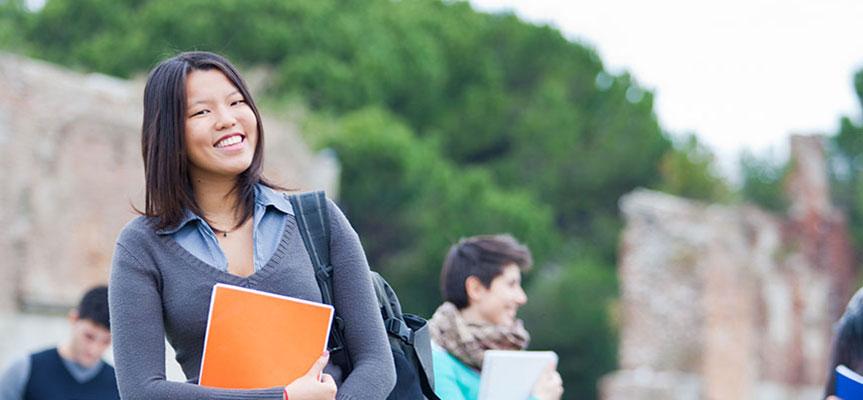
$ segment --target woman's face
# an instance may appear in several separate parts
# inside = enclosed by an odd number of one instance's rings
[[[521,286],[521,273],[519,267],[513,263],[504,267],[501,274],[492,280],[488,288],[479,285],[477,295],[470,300],[471,304],[478,312],[481,317],[488,322],[495,325],[510,325],[515,321],[518,308],[526,303],[527,297]]]
[[[190,173],[193,181],[210,178],[235,177],[246,170],[251,165],[258,136],[256,116],[241,93],[220,70],[193,70],[187,76],[185,86],[186,92],[185,137],[187,154],[190,164]]]

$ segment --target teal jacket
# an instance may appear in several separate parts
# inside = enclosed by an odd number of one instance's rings
[[[442,399],[451,400],[476,400],[478,396],[480,384],[480,373],[465,364],[450,354],[446,350],[434,344],[432,353],[433,357],[435,393]]]
[[[442,400],[474,400],[478,399],[480,384],[480,372],[468,366],[449,353],[441,347],[432,342],[432,349],[434,372],[434,380],[435,392]],[[532,395],[528,400],[537,400]]]

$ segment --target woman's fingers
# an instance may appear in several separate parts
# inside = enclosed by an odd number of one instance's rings
[[[328,362],[329,356],[329,352],[325,351],[315,362],[305,375],[317,378],[321,376],[321,375]]]
[[[546,371],[542,374],[533,388],[532,395],[539,400],[558,400],[561,398],[563,391],[562,380],[560,375],[556,369],[546,369]]]
[[[332,376],[321,371],[326,364],[328,359],[327,355],[323,356],[312,366],[307,374],[299,378],[284,388],[285,397],[291,400],[330,400],[334,399],[337,392],[337,386]]]
[[[335,382],[332,376],[328,374],[324,373],[323,373],[321,377],[321,382],[326,388],[331,389],[333,394],[335,394],[337,387]]]

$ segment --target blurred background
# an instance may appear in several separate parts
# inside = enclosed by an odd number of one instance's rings
[[[0,363],[63,337],[63,315],[88,285],[107,281],[114,239],[143,200],[143,172],[140,153],[141,96],[146,72],[162,59],[189,49],[223,53],[242,69],[262,110],[267,142],[267,175],[292,188],[329,190],[359,233],[372,266],[393,284],[406,310],[429,317],[439,303],[438,276],[447,245],[466,235],[509,231],[532,248],[537,265],[524,279],[529,301],[520,314],[532,335],[531,348],[557,351],[567,399],[817,398],[826,379],[831,327],[859,283],[857,275],[863,232],[863,127],[859,103],[828,109],[829,122],[793,122],[767,141],[760,137],[762,126],[699,101],[716,90],[734,86],[734,102],[763,101],[747,107],[766,121],[799,117],[831,100],[797,91],[799,82],[839,81],[852,101],[863,99],[862,49],[852,56],[842,77],[800,73],[780,86],[718,79],[715,75],[681,73],[702,68],[693,61],[670,76],[652,73],[649,85],[639,81],[639,53],[616,53],[613,68],[600,53],[604,43],[578,34],[576,26],[623,26],[661,50],[680,44],[650,34],[666,11],[614,2],[616,12],[558,8],[545,14],[524,4],[562,4],[545,2],[511,3],[422,0],[181,0],[0,0],[0,329],[6,337],[0,347]],[[773,50],[791,46],[781,31],[759,43],[759,58],[722,58],[725,69],[770,58]],[[772,3],[743,23],[742,43],[762,26],[775,26],[775,7],[795,8],[796,2]],[[718,49],[735,41],[695,40],[673,55],[652,51],[671,60],[701,60],[695,48]],[[808,48],[853,47],[855,36],[836,33],[832,43],[812,42],[795,48],[801,55],[831,64],[828,53],[806,56]],[[691,120],[680,120],[658,105],[666,83]],[[802,102],[774,113],[766,92]],[[700,24],[692,23],[667,38],[698,38]],[[169,376],[183,380],[169,355]],[[637,27],[623,15],[654,22]],[[821,16],[855,14],[831,8]]]

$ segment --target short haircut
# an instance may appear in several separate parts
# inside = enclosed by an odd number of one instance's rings
[[[257,119],[257,141],[251,164],[248,169],[239,175],[234,190],[238,193],[240,217],[239,221],[245,221],[254,211],[254,187],[258,183],[277,188],[262,178],[264,135],[261,116],[248,88],[236,69],[226,58],[213,53],[196,51],[182,53],[163,61],[150,72],[144,91],[144,108],[142,130],[142,152],[145,174],[145,206],[142,214],[155,218],[158,229],[174,226],[181,221],[187,209],[197,215],[203,215],[194,196],[185,141],[186,97],[185,85],[188,74],[193,71],[216,70],[222,72],[239,91]]]
[[[508,234],[474,236],[462,239],[457,243],[451,246],[445,259],[441,273],[441,292],[444,301],[451,302],[459,309],[463,309],[469,305],[465,284],[469,276],[475,276],[487,288],[491,286],[491,282],[502,273],[504,267],[513,264],[517,265],[521,271],[526,271],[531,267],[533,262],[530,250],[524,245]]]
[[[107,286],[102,285],[91,288],[83,295],[77,307],[78,318],[88,320],[109,330],[110,330],[110,325],[108,301],[108,290]]]

